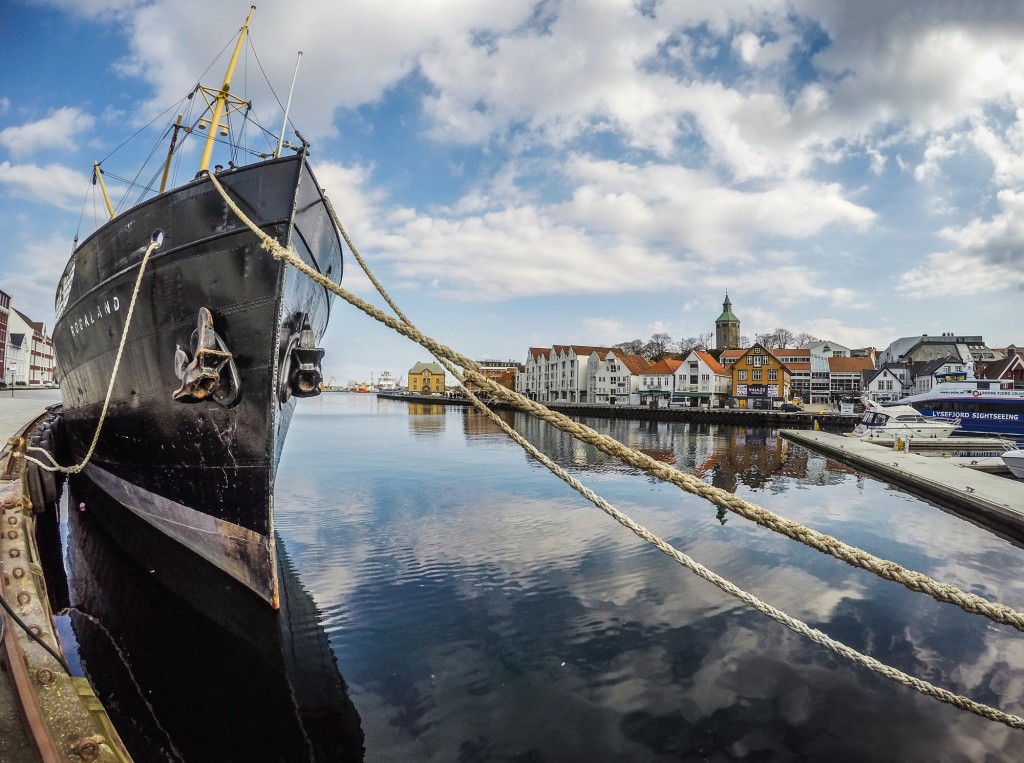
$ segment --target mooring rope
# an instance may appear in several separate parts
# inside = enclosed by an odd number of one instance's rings
[[[45,471],[72,474],[80,473],[91,459],[95,451],[108,411],[114,385],[117,378],[122,357],[144,274],[152,252],[161,245],[160,239],[154,238],[143,255],[128,308],[109,383],[101,411],[92,440],[85,456],[79,464],[65,467],[58,464],[55,457],[44,448],[30,446],[29,450],[41,452],[52,462],[49,466],[38,459],[16,450],[12,451],[12,456],[35,464]]]
[[[840,559],[916,590],[926,592],[938,600],[956,603],[966,610],[1024,630],[1024,616],[1008,607],[988,601],[855,548],[739,499],[671,468],[496,384],[479,372],[476,363],[419,332],[378,285],[378,289],[401,318],[401,323],[337,285],[306,264],[294,250],[286,249],[254,225],[211,174],[214,185],[236,216],[260,238],[263,248],[383,324],[417,342],[445,364],[463,383],[468,381],[588,443],[631,464],[725,508],[753,518],[759,523]],[[697,575],[760,612],[839,655],[935,699],[1016,729],[1024,729],[1024,719],[918,679],[861,653],[777,609],[731,583],[678,550],[612,506],[561,468],[493,413],[473,392],[466,388],[475,405],[483,411],[516,442],[553,473],[632,532]],[[350,242],[329,203],[327,209],[372,282],[377,283]],[[454,368],[455,364],[465,370],[461,376]]]

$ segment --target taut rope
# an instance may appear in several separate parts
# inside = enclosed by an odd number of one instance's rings
[[[480,373],[477,363],[419,332],[392,301],[356,251],[328,201],[327,208],[357,260],[387,302],[401,318],[399,322],[342,288],[305,263],[295,251],[286,249],[252,223],[211,174],[211,181],[238,218],[260,238],[263,248],[378,321],[420,344],[442,362],[461,382],[470,381],[494,395],[576,437],[649,473],[820,551],[943,601],[954,603],[969,612],[1024,630],[1024,615],[1004,605],[988,601],[868,553],[747,502],[655,460],[500,385]],[[714,573],[628,517],[563,470],[491,411],[471,390],[466,390],[474,404],[508,435],[549,470],[642,539],[715,586],[794,631],[852,661],[940,701],[1017,729],[1024,729],[1024,718],[993,708],[899,671],[834,639],[762,601]],[[465,369],[460,375],[454,366]]]

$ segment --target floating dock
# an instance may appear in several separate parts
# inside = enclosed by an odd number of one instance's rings
[[[15,448],[23,452],[32,433],[47,417],[39,415],[40,403],[31,414],[24,401],[0,400],[0,427],[11,427],[11,417],[23,413],[30,423],[15,430],[0,458],[0,595],[4,604],[0,619],[0,761],[7,763],[55,763],[64,761],[108,763],[122,763],[132,760],[86,678],[70,675],[58,640],[36,544],[36,512],[43,508],[39,475],[23,468],[24,461],[11,457]]]
[[[986,458],[948,458],[927,456],[828,432],[785,429],[780,432],[783,437],[891,482],[958,514],[997,531],[1019,542],[1024,541],[1024,482],[989,472],[984,469]]]

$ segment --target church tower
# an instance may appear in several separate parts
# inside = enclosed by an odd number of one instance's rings
[[[732,313],[732,305],[726,293],[723,305],[723,312],[717,319],[715,323],[716,343],[716,349],[722,350],[740,348],[740,320]]]

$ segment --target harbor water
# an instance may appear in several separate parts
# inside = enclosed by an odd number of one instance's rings
[[[474,409],[376,399],[375,395],[331,393],[298,404],[277,479],[275,512],[284,586],[282,614],[274,617],[202,575],[201,564],[162,555],[140,531],[114,541],[93,518],[102,496],[78,479],[66,488],[59,527],[68,582],[50,594],[68,608],[57,620],[72,667],[88,675],[136,761],[930,761],[1016,760],[1024,733],[935,701],[845,660],[745,606],[646,544],[550,474]],[[839,562],[654,479],[517,412],[501,416],[581,481],[669,543],[749,592],[831,636],[906,673],[1013,713],[1024,714],[1024,638],[1017,632]],[[1020,544],[779,437],[773,429],[595,418],[584,423],[720,488],[875,554],[993,600],[1024,609],[1024,553]]]

